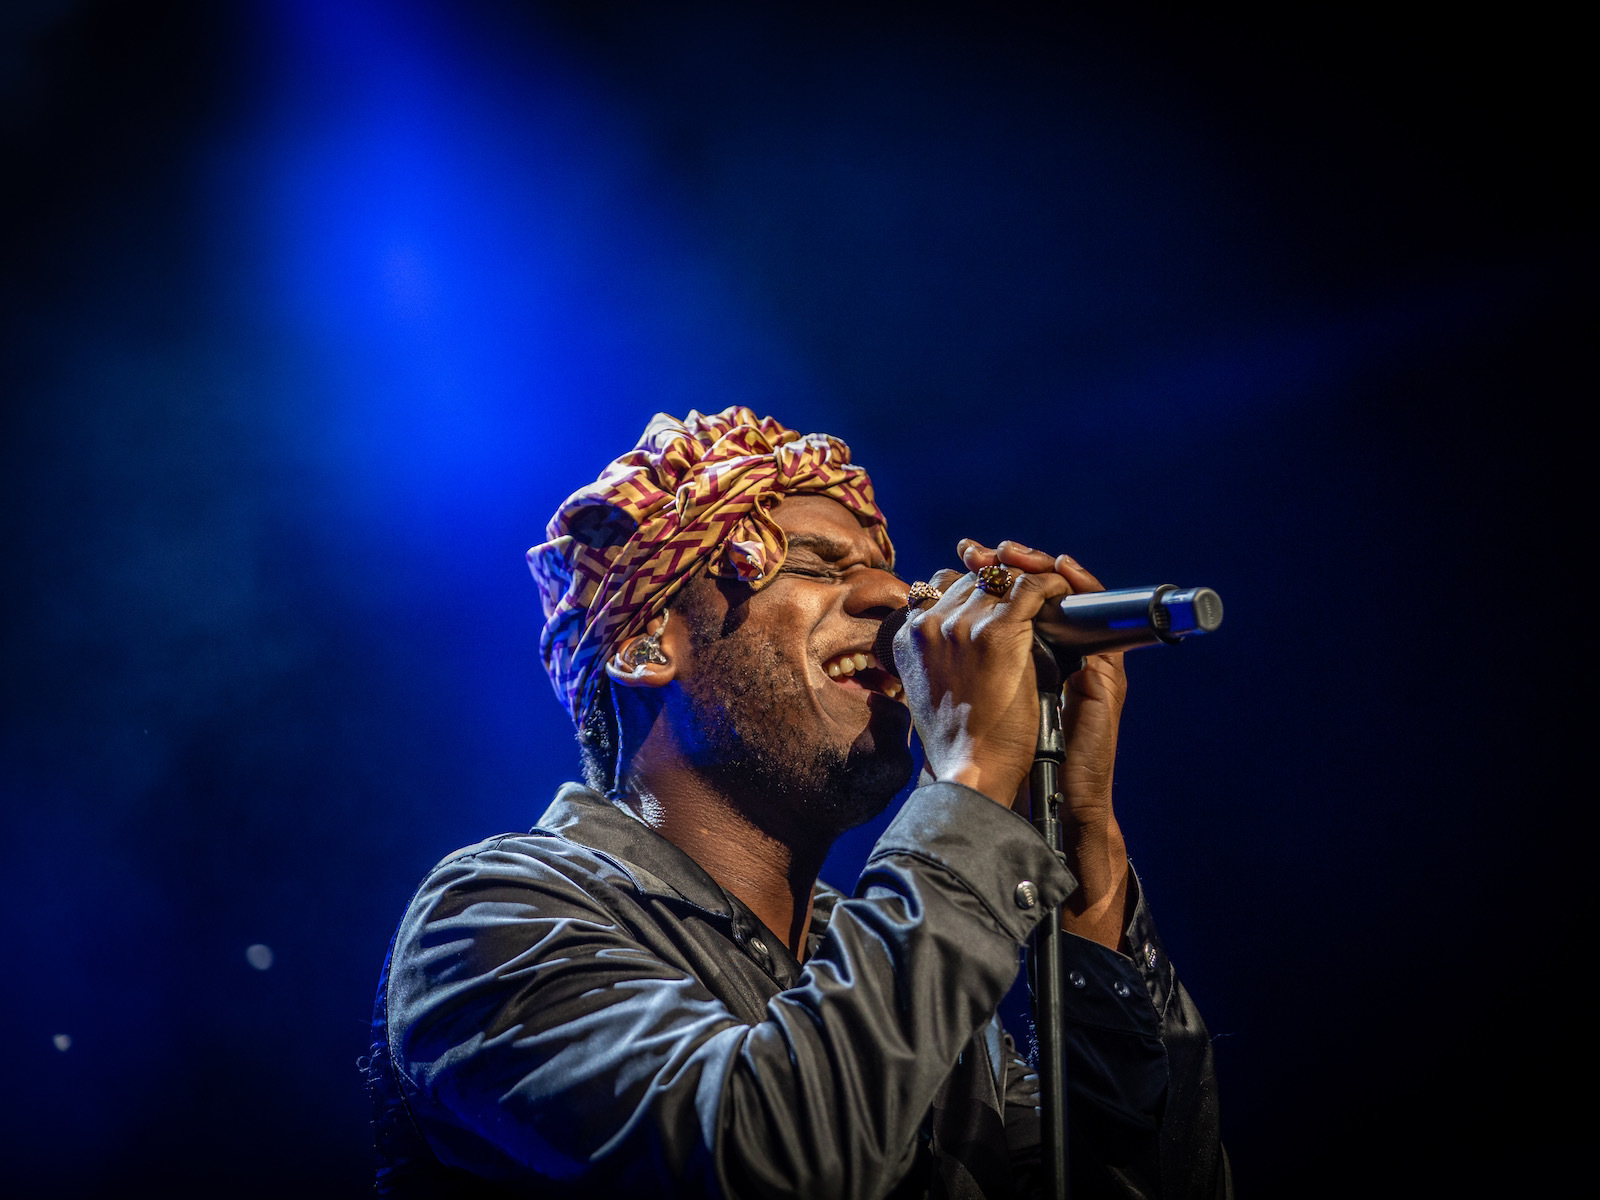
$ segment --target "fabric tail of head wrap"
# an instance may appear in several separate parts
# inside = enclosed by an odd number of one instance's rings
[[[858,516],[892,566],[893,550],[866,471],[851,463],[849,447],[829,435],[797,433],[740,405],[706,417],[692,410],[683,421],[661,413],[650,422],[636,447],[609,465],[596,482],[571,494],[548,524],[546,541],[527,551],[527,561],[542,596],[546,620],[540,651],[556,692],[578,723],[596,690],[600,667],[622,642],[641,632],[702,569],[760,590],[775,577],[787,554],[787,540],[770,511],[786,495],[815,494],[835,499]]]

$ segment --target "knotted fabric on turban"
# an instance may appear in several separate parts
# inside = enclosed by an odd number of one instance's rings
[[[556,691],[578,723],[593,696],[603,664],[621,643],[640,632],[704,565],[715,576],[738,579],[759,590],[775,577],[787,553],[786,536],[770,512],[785,495],[816,494],[837,500],[861,518],[892,566],[893,550],[866,471],[851,463],[847,445],[825,434],[801,435],[742,406],[706,417],[692,410],[683,421],[660,413],[650,422],[636,448],[607,466],[598,481],[574,493],[560,507],[546,529],[549,540],[527,551],[527,561],[541,591],[546,619],[540,650]]]

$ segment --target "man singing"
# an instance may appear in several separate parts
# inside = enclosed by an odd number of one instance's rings
[[[586,786],[566,785],[530,833],[494,837],[446,857],[423,881],[399,926],[379,988],[372,1061],[381,1194],[785,1198],[1034,1196],[1041,1168],[1038,1080],[994,1015],[1019,970],[1019,949],[1046,907],[1065,898],[1070,1161],[1074,1197],[1229,1197],[1207,1030],[1165,955],[1126,856],[1110,798],[1117,728],[1125,687],[1120,655],[1093,658],[1069,680],[1064,706],[1066,867],[1013,805],[1026,780],[1039,728],[1030,621],[1047,601],[1101,586],[1077,563],[1010,544],[960,543],[962,566],[910,587],[893,573],[893,550],[868,477],[842,444],[733,407],[717,415],[654,419],[637,446],[563,504],[527,558],[544,600],[543,661],[577,728]],[[838,834],[878,814],[910,778],[912,727],[924,746],[925,772],[847,896],[816,878]],[[898,680],[871,653],[882,619],[910,603],[915,610],[894,644]]]

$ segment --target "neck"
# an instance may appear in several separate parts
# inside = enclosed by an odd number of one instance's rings
[[[803,959],[815,884],[832,839],[777,826],[768,819],[758,824],[750,818],[751,805],[723,792],[684,763],[642,763],[636,758],[626,775],[625,794],[619,799],[633,814],[695,860],[723,888],[738,899],[775,934],[782,939],[797,961]]]

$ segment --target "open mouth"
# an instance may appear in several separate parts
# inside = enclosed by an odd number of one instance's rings
[[[847,651],[823,661],[822,668],[832,680],[841,685],[877,693],[898,701],[903,696],[903,688],[899,680],[881,667],[874,655],[866,651]]]

